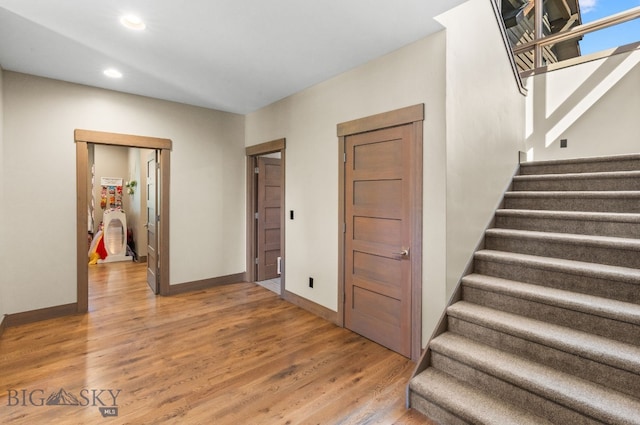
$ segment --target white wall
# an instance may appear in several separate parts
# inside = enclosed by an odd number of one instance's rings
[[[101,208],[101,178],[106,177],[117,178],[121,178],[123,182],[123,190],[122,198],[123,204],[122,208],[127,214],[127,226],[129,226],[128,218],[129,202],[129,197],[126,193],[126,189],[124,183],[128,178],[128,163],[129,147],[116,146],[96,145],[94,150],[95,172],[93,195],[95,207],[94,216],[94,232],[97,232],[100,224],[103,220],[103,215],[105,210]]]
[[[286,222],[286,259],[287,289],[332,310],[337,311],[338,183],[338,159],[336,129],[338,123],[419,103],[425,103],[424,144],[423,343],[427,341],[513,174],[517,166],[518,150],[523,150],[524,116],[524,99],[518,90],[489,0],[472,0],[438,18],[446,30],[292,96],[249,115],[246,120],[246,144],[251,145],[282,137],[287,138],[286,210],[296,210],[296,220]],[[314,289],[307,288],[308,276],[314,277]]]
[[[446,155],[447,171],[447,206],[446,227],[447,295],[451,294],[465,270],[511,179],[518,166],[518,151],[523,150],[524,118],[525,99],[518,89],[490,2],[486,0],[471,0],[442,15],[438,19],[447,29],[447,81],[446,85],[447,135]]]
[[[446,299],[444,284],[444,234],[443,225],[445,210],[445,149],[444,107],[445,37],[441,32],[301,92],[249,115],[246,119],[246,144],[249,146],[286,136],[286,210],[295,210],[295,220],[286,220],[286,279],[287,290],[337,312],[338,248],[338,175],[339,159],[336,127],[338,123],[425,102],[426,116],[424,127],[425,210],[424,215],[424,277],[423,288],[424,320],[429,333],[440,315]],[[308,288],[308,276],[314,277],[314,289]]]
[[[5,71],[4,76],[4,171],[5,200],[11,202],[11,209],[3,207],[7,216],[2,245],[11,247],[6,254],[6,262],[0,275],[0,287],[4,287],[5,313],[19,312],[76,302],[75,146],[72,132],[77,128],[169,138],[173,140],[171,171],[171,188],[170,283],[174,284],[245,272],[244,169],[244,116],[98,89]],[[47,197],[47,209],[33,207],[44,203],[41,194],[53,185],[56,196]]]
[[[147,175],[147,160],[150,154],[153,154],[153,150],[134,148],[129,148],[128,165],[129,171],[127,181],[135,180],[137,184],[132,195],[126,195],[129,200],[129,204],[127,214],[129,226],[133,229],[133,237],[135,244],[135,250],[139,258],[147,255],[147,237],[145,225],[147,221],[146,187]]]
[[[640,115],[640,49],[630,52],[542,74],[528,79],[527,122],[526,146],[529,160],[540,160],[585,157],[616,154],[639,153]],[[560,139],[567,139],[568,148],[560,148]]]
[[[127,219],[127,227],[133,230],[133,237],[135,244],[135,251],[140,256],[147,256],[147,249],[146,230],[144,226],[146,222],[146,158],[153,150],[115,146],[95,145],[95,175],[94,186],[92,195],[94,200],[95,210],[95,232],[103,218],[104,210],[100,207],[101,195],[101,177],[117,177],[123,180],[123,206]],[[130,180],[135,180],[137,184],[132,195],[128,194],[128,190],[124,185]]]
[[[0,68],[0,270],[6,270],[6,255],[5,251],[8,244],[4,241],[7,241],[2,223],[4,223],[4,211],[6,207],[4,200],[4,130],[4,118],[3,107],[4,103],[3,88],[3,71],[1,66]],[[5,286],[4,282],[0,277],[0,324],[1,324],[7,311],[5,307],[4,298]]]
[[[424,139],[423,342],[425,344],[515,169],[524,131],[524,101],[516,87],[488,0],[471,0],[439,18],[447,29],[250,114],[245,117],[5,72],[5,137],[7,194],[18,207],[9,213],[14,225],[8,231],[8,241],[23,241],[11,254],[11,267],[2,275],[11,313],[75,301],[75,157],[73,128],[81,128],[173,138],[171,204],[171,284],[241,272],[245,269],[244,222],[244,147],[287,137],[286,210],[296,210],[295,220],[286,220],[287,290],[333,310],[337,310],[338,194],[338,141],[335,127],[339,123],[424,102],[425,106]],[[61,183],[60,195],[50,210],[52,226],[36,267],[31,267],[32,248],[41,241],[41,230],[31,224],[38,222],[31,206],[37,201],[24,194],[36,193],[41,185],[40,175]],[[314,289],[307,287],[308,276],[314,277]]]

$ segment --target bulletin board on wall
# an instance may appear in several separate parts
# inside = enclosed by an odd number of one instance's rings
[[[114,208],[118,209],[122,209],[122,200],[123,178],[101,177],[101,200],[100,205],[103,210]]]

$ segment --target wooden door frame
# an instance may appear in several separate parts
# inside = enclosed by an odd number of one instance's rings
[[[130,147],[157,150],[160,164],[160,194],[161,198],[159,208],[160,217],[159,236],[160,254],[158,258],[160,262],[160,280],[159,291],[160,295],[169,295],[169,233],[170,225],[169,204],[170,182],[170,155],[173,142],[169,139],[114,133],[77,129],[73,132],[76,145],[77,226],[77,313],[84,313],[88,311],[88,281],[87,236],[88,220],[87,216],[88,194],[88,144],[95,144]]]
[[[146,178],[145,176],[146,198],[145,207],[146,227],[146,249],[147,253],[146,260],[146,280],[147,284],[154,294],[159,294],[159,283],[160,279],[158,266],[159,262],[158,252],[160,252],[159,248],[159,222],[157,219],[159,211],[158,198],[159,168],[159,154],[157,150],[151,150],[146,153],[144,160]],[[153,206],[153,215],[155,215],[153,223],[149,223],[149,191],[149,183],[151,174],[153,177],[153,189],[154,193]],[[150,260],[153,261],[153,286],[149,281],[149,274],[151,270],[149,265]],[[151,251],[150,249],[150,234],[152,234],[153,244]],[[152,227],[152,233],[148,230]],[[154,168],[151,171],[150,166]],[[142,162],[142,157],[139,161]]]
[[[256,269],[255,260],[257,253],[255,243],[257,232],[257,226],[255,220],[254,212],[257,208],[256,201],[257,187],[254,170],[257,165],[257,157],[263,155],[280,152],[281,166],[281,226],[280,230],[281,246],[281,287],[280,298],[284,297],[285,291],[285,189],[285,185],[286,161],[285,157],[286,139],[283,138],[251,146],[245,148],[246,158],[246,230],[246,280],[252,282],[256,280]]]
[[[410,221],[413,231],[410,247],[411,275],[411,359],[417,361],[420,357],[422,349],[422,241],[423,197],[423,137],[424,103],[411,106],[342,123],[337,125],[339,164],[339,169],[338,246],[338,325],[344,327],[345,307],[345,222],[345,140],[347,136],[408,124],[413,124],[414,142],[410,148],[412,163],[412,177],[410,183],[410,192],[412,196],[410,210]]]

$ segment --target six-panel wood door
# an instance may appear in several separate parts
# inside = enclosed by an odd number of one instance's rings
[[[411,271],[410,168],[410,151],[412,140],[412,124],[345,137],[345,188],[345,326],[350,329],[407,357],[411,357]]]

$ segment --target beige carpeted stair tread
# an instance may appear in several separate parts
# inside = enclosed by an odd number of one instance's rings
[[[528,218],[570,220],[578,220],[604,222],[629,223],[635,223],[640,224],[640,214],[636,213],[595,212],[569,211],[541,210],[513,209],[500,209],[495,212],[497,216],[513,217]]]
[[[615,199],[624,198],[635,199],[640,198],[640,191],[509,191],[505,193],[505,198],[581,198],[604,199]]]
[[[480,250],[475,253],[475,258],[485,261],[491,261],[561,272],[585,276],[591,276],[609,280],[618,281],[640,285],[640,270],[632,268],[607,265],[556,258],[531,255],[492,250]]]
[[[640,347],[633,345],[562,326],[509,313],[464,301],[460,301],[447,308],[447,315],[510,335],[527,340],[614,367],[638,374],[640,380]]]
[[[491,228],[486,231],[486,236],[516,239],[524,239],[539,242],[574,244],[584,246],[615,249],[634,250],[640,251],[640,240],[627,238],[604,236],[558,233],[536,231],[496,228]]]
[[[635,399],[620,393],[520,357],[470,340],[461,336],[449,333],[445,333],[432,340],[430,346],[432,350],[478,370],[564,406],[605,423],[620,424],[633,424],[640,425],[640,399]]]
[[[640,171],[635,170],[625,171],[613,171],[591,172],[557,173],[524,175],[517,175],[513,177],[513,181],[542,181],[549,180],[570,179],[587,180],[607,178],[607,179],[626,178],[640,178]]]
[[[524,174],[528,175],[533,174],[560,173],[577,173],[592,172],[611,171],[634,170],[640,169],[640,155],[636,154],[624,154],[601,157],[594,157],[538,161],[521,163],[520,168],[520,174]]]
[[[497,397],[508,411],[514,408],[542,417],[530,419],[531,423],[640,425],[640,156],[632,154],[523,163],[494,218],[494,226],[485,232],[482,248],[474,252],[472,273],[463,278],[432,339],[409,386],[410,399],[444,423],[529,423],[523,420],[489,418],[468,420],[459,413],[486,410],[483,405],[493,406]]]
[[[464,285],[531,301],[545,304],[624,322],[640,325],[640,305],[596,296],[568,291],[489,276],[476,274],[470,274],[463,278]]]
[[[525,162],[521,163],[521,167],[532,167],[546,165],[557,165],[580,164],[602,163],[606,163],[635,160],[640,161],[640,154],[622,154],[601,156],[585,157],[565,159],[559,159],[535,161]]]
[[[433,368],[429,368],[411,380],[410,385],[411,389],[426,397],[433,403],[466,421],[473,424],[502,425],[552,425],[548,421],[516,407],[499,399],[489,396],[485,392],[463,383],[447,374]]]

